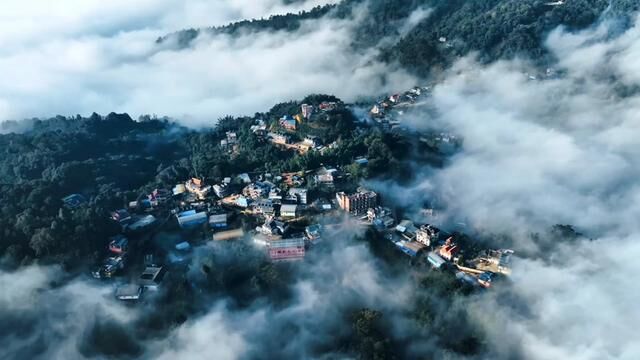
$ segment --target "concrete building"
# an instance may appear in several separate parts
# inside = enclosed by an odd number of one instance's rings
[[[209,219],[209,226],[214,229],[222,229],[226,228],[228,224],[227,223],[228,217],[226,213],[221,213],[223,214],[215,214],[210,216]]]
[[[314,111],[314,107],[311,105],[306,104],[302,104],[301,106],[301,110],[302,114],[305,119],[309,119],[313,113]]]
[[[124,285],[117,287],[115,295],[118,300],[125,301],[137,300],[141,298],[143,288],[139,285],[135,284],[127,284],[129,285]]]
[[[270,259],[273,261],[285,261],[300,260],[304,258],[305,254],[304,237],[298,237],[300,238],[281,239],[269,241],[268,245]]]
[[[429,224],[427,224],[422,226],[417,230],[416,235],[416,241],[420,242],[426,246],[430,246],[432,242],[436,241],[439,235],[440,230],[434,226]]]
[[[298,203],[303,205],[307,205],[308,200],[307,196],[308,192],[306,188],[290,188],[288,192],[289,194],[290,195],[296,198]]]
[[[203,224],[207,221],[207,216],[206,212],[196,212],[196,210],[190,210],[183,212],[176,215],[179,224],[181,228],[193,228]]]
[[[458,245],[453,242],[453,238],[451,237],[446,240],[446,241],[444,245],[438,250],[439,255],[443,258],[449,261],[452,261],[455,256],[456,256],[460,249]]]
[[[157,290],[161,282],[164,277],[166,272],[164,271],[162,267],[152,266],[148,266],[144,271],[139,278],[140,284],[146,290]]]
[[[281,217],[286,218],[295,218],[297,215],[297,205],[293,204],[283,204],[280,209],[280,213]]]
[[[336,196],[337,201],[340,208],[354,215],[361,215],[366,214],[368,209],[377,206],[377,195],[374,191],[360,190],[358,192],[351,194],[347,195],[346,193],[342,192],[337,193]]]

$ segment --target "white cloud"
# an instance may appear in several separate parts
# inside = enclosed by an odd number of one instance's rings
[[[77,7],[71,2],[56,3],[55,7],[47,3],[35,7],[35,14],[30,12],[31,6],[7,5],[6,17],[12,25],[0,25],[15,30],[0,38],[0,75],[3,79],[0,89],[0,120],[17,119],[36,116],[87,114],[94,112],[128,112],[135,116],[148,113],[177,117],[193,125],[209,124],[227,114],[249,114],[266,110],[276,102],[294,99],[315,92],[331,93],[349,100],[388,89],[409,86],[413,80],[407,74],[374,61],[375,52],[355,53],[349,48],[350,32],[353,24],[348,21],[311,20],[296,33],[270,32],[235,37],[221,36],[213,38],[201,37],[188,49],[175,51],[153,43],[157,37],[180,28],[209,24],[223,24],[232,20],[306,8],[317,5],[320,1],[307,1],[293,7],[283,5],[277,0],[251,1],[192,2],[166,0],[160,3],[148,1],[133,6],[128,2],[105,2],[91,1]],[[214,14],[211,19],[203,14]]]

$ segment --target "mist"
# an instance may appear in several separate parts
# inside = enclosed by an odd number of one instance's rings
[[[6,4],[0,5],[4,33],[0,37],[0,75],[4,80],[0,88],[0,121],[49,116],[118,112],[128,112],[134,117],[143,114],[156,114],[177,119],[184,125],[199,127],[213,124],[224,115],[248,115],[267,110],[275,103],[301,98],[311,93],[331,93],[347,101],[413,85],[414,79],[398,68],[381,63],[375,59],[376,50],[356,52],[350,47],[351,32],[357,20],[308,20],[296,33],[278,32],[262,32],[255,34],[201,36],[186,49],[176,49],[168,44],[155,44],[156,38],[184,28],[219,25],[247,18],[259,18],[274,14],[297,11],[330,2],[300,1],[287,5],[275,0],[248,1],[183,2],[167,0],[161,2],[145,1],[133,7],[129,2],[85,2],[79,7],[72,1],[58,2],[54,6],[43,3],[39,6]]]

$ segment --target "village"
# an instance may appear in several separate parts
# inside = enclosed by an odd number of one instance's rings
[[[230,174],[217,182],[195,176],[177,184],[171,189],[159,188],[130,202],[126,208],[112,210],[111,220],[120,226],[121,233],[111,238],[103,259],[90,273],[95,279],[116,279],[127,273],[130,281],[115,284],[115,298],[125,301],[140,300],[145,294],[159,289],[167,272],[187,272],[193,260],[194,249],[211,243],[221,246],[229,242],[247,242],[264,254],[265,259],[272,262],[304,261],[306,255],[319,244],[331,241],[337,234],[325,235],[339,230],[345,221],[363,229],[370,228],[397,250],[398,256],[407,256],[411,264],[423,264],[424,271],[445,271],[470,287],[481,289],[490,288],[495,278],[510,275],[510,264],[513,251],[506,249],[467,249],[459,239],[462,234],[458,232],[449,233],[438,227],[437,209],[427,208],[422,210],[433,222],[417,224],[408,219],[398,218],[391,204],[384,203],[385,196],[353,183],[349,171],[343,167],[326,165],[317,169],[290,173],[250,173]],[[260,120],[250,129],[256,137],[295,152],[325,151],[336,144],[323,145],[316,137],[306,136],[298,142],[289,141],[300,122],[345,105],[335,102],[323,102],[316,106],[303,104],[295,117],[282,117],[278,122],[280,132],[275,132]],[[394,95],[376,102],[369,115],[385,129],[390,112],[416,103],[429,88],[416,88],[401,95]],[[233,157],[237,149],[237,133],[228,130],[219,147]],[[63,199],[65,206],[72,210],[87,201],[82,194],[72,194]],[[354,166],[366,168],[369,161],[364,155],[354,159]],[[157,241],[158,234],[170,234],[169,240]],[[144,242],[145,246],[132,246],[132,242]]]

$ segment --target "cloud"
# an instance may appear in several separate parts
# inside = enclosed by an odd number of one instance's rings
[[[99,286],[81,279],[68,281],[64,272],[56,267],[43,267],[34,265],[14,272],[0,271],[0,284],[3,290],[0,296],[0,317],[4,326],[0,332],[1,358],[24,358],[37,359],[80,358],[91,355],[95,349],[118,351],[122,354],[135,354],[141,351],[140,346],[129,336],[126,325],[137,318],[136,309],[127,309],[113,299],[113,291],[111,287]],[[97,336],[102,330],[110,336]],[[117,340],[116,344],[109,341]]]
[[[640,31],[636,25],[618,36],[610,36],[607,23],[582,32],[567,32],[558,28],[550,34],[547,45],[559,60],[555,67],[561,76],[532,82],[525,73],[536,73],[524,60],[501,62],[483,67],[471,57],[459,60],[434,90],[430,105],[434,111],[414,114],[411,124],[421,129],[443,128],[463,138],[463,147],[443,168],[424,170],[410,188],[400,187],[396,200],[409,207],[417,203],[405,195],[409,192],[423,198],[425,189],[433,196],[444,200],[446,209],[439,221],[450,224],[461,220],[496,246],[514,246],[522,258],[515,264],[512,279],[503,289],[476,297],[467,309],[488,334],[489,348],[498,358],[567,359],[632,359],[640,356],[640,350],[633,334],[640,315],[633,305],[639,295],[633,284],[633,276],[638,270],[640,228],[638,224],[640,189],[637,182],[640,173],[638,132],[640,107],[636,58],[640,55]],[[588,237],[568,242],[557,234],[548,235],[547,230],[555,224],[571,224]]]
[[[331,93],[348,100],[396,88],[412,85],[413,79],[402,71],[375,61],[376,51],[354,52],[350,45],[352,22],[324,19],[307,21],[296,33],[270,32],[232,36],[200,37],[189,49],[175,50],[154,43],[157,37],[184,27],[221,24],[247,17],[258,17],[277,12],[292,11],[317,5],[318,1],[295,2],[286,6],[275,0],[251,1],[194,2],[165,1],[159,3],[146,0],[132,9],[129,2],[88,2],[76,7],[72,2],[41,4],[31,16],[32,7],[4,5],[8,7],[6,17],[12,21],[0,26],[12,30],[0,39],[0,75],[4,80],[0,88],[0,120],[63,115],[117,112],[130,112],[133,116],[152,113],[174,117],[193,126],[210,125],[223,115],[244,115],[266,110],[275,103],[303,97],[310,93]],[[201,14],[215,14],[210,20]]]

